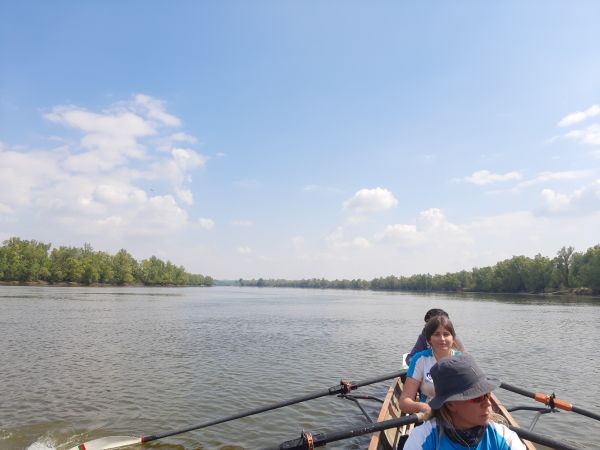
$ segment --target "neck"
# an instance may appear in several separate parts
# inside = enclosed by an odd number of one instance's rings
[[[437,352],[434,348],[433,352],[436,359],[437,360],[447,357],[452,356],[452,349],[445,351]]]

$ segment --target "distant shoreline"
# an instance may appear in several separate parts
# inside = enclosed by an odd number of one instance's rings
[[[53,283],[45,281],[30,281],[26,282],[12,281],[0,281],[0,286],[12,286],[33,287],[37,286],[44,287],[91,287],[100,288],[107,287],[105,288],[116,287],[211,287],[206,285],[180,284],[131,284],[123,285],[99,283],[86,284],[73,282],[61,282]]]
[[[600,295],[592,293],[591,289],[581,288],[564,289],[550,292],[504,292],[472,291],[463,290],[461,291],[443,291],[431,290],[427,291],[417,290],[385,290],[329,288],[307,287],[281,286],[264,286],[283,289],[290,288],[324,290],[328,289],[349,290],[360,290],[376,292],[402,292],[424,294],[459,294],[498,295],[513,295],[541,297],[568,296],[582,298],[600,298]],[[65,282],[53,283],[45,281],[31,281],[27,282],[11,281],[0,281],[0,286],[47,287],[89,287],[100,288],[123,287],[127,288],[142,287],[212,287],[216,286],[239,287],[250,287],[263,288],[260,286],[242,286],[231,284],[227,284],[219,285],[218,283],[212,286],[183,284],[179,285],[175,284],[158,284],[154,285],[136,284],[121,285],[97,283],[86,284],[71,282]]]

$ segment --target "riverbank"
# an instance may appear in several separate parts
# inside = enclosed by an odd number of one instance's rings
[[[306,287],[300,286],[276,286],[279,288],[293,288],[323,290],[331,289],[352,290],[357,290],[377,292],[399,292],[415,294],[441,294],[446,295],[450,294],[487,295],[512,295],[537,297],[554,296],[597,298],[600,299],[600,294],[594,294],[592,290],[588,288],[578,288],[562,289],[554,291],[536,292],[500,292],[478,291],[463,290],[457,291],[438,291],[430,290],[426,291],[418,290],[391,290],[381,289],[379,290],[367,289]],[[99,283],[86,284],[71,282],[63,282],[53,283],[45,281],[30,281],[26,282],[12,281],[0,281],[0,286],[32,286],[55,287],[73,287],[84,288],[88,287],[97,288],[126,287],[214,287],[210,285],[197,285],[187,284],[183,285],[171,284],[146,285],[141,283],[135,284],[122,285]],[[244,286],[247,287],[274,287],[272,286]],[[240,287],[231,284],[221,286]],[[219,285],[217,280],[216,285]]]
[[[55,287],[83,287],[81,288],[89,287],[100,288],[107,287],[105,288],[114,287],[211,287],[207,285],[183,284],[180,285],[176,284],[155,284],[153,285],[140,283],[136,284],[119,285],[115,284],[95,283],[87,284],[72,282],[61,282],[53,283],[45,281],[30,281],[26,282],[14,281],[0,281],[0,286],[32,286]]]

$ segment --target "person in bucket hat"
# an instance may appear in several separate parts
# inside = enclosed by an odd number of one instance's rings
[[[487,450],[525,450],[525,446],[516,434],[503,424],[494,421],[503,419],[492,412],[490,397],[492,391],[500,386],[500,381],[488,377],[477,365],[473,357],[468,354],[462,354],[442,359],[433,366],[430,372],[434,383],[436,395],[429,403],[433,417],[420,426],[414,428],[404,446],[404,450],[464,450],[468,449]]]

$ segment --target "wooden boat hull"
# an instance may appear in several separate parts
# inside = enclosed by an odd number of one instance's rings
[[[368,450],[396,450],[400,441],[406,439],[412,430],[413,425],[409,425],[376,433],[372,436]],[[381,408],[377,421],[379,422],[400,417],[407,414],[402,412],[399,406],[399,401],[403,386],[401,379],[397,378],[392,383],[388,391]],[[493,411],[503,417],[509,425],[517,427],[519,426],[512,416],[493,393],[491,399],[492,407]],[[529,441],[523,440],[527,450],[536,450],[536,447]]]

